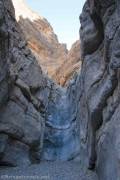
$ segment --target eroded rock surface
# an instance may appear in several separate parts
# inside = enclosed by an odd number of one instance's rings
[[[4,1],[0,0],[0,40],[0,67],[1,71],[0,86],[0,142],[0,164],[2,164],[14,166],[19,165],[27,165],[31,163],[39,161],[43,143],[43,139],[45,123],[45,119],[44,116],[46,108],[48,102],[47,93],[49,94],[49,80],[43,75],[42,71],[37,62],[35,58],[27,47],[25,42],[23,40],[20,29],[15,19],[14,9],[11,1],[6,0]],[[42,94],[42,90],[47,88],[47,92],[45,95],[47,99],[46,102],[42,100],[43,96]]]
[[[120,169],[119,163],[120,151],[119,144],[120,140],[119,135],[120,130],[119,121],[120,117],[119,108],[120,99],[119,90],[120,86],[119,81],[120,79],[119,74],[120,48],[120,40],[119,42],[120,34],[120,1],[116,0],[111,0],[107,1],[103,0],[98,1],[96,0],[88,0],[85,4],[82,13],[80,17],[81,25],[80,33],[81,37],[82,61],[81,73],[77,81],[76,89],[76,93],[80,91],[79,99],[79,103],[77,106],[77,120],[80,125],[80,138],[81,148],[80,153],[81,161],[85,167],[89,167],[91,169],[95,169],[98,174],[100,180],[118,180],[120,177],[119,171]],[[76,100],[78,102],[78,96]]]

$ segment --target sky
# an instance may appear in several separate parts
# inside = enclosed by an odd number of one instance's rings
[[[61,43],[67,43],[68,49],[70,49],[71,45],[77,40],[79,39],[79,31],[80,25],[79,20],[79,16],[82,10],[85,0],[26,0],[28,5],[35,11],[37,12],[42,16],[46,18],[50,23],[53,28],[55,33],[57,34],[58,38]]]

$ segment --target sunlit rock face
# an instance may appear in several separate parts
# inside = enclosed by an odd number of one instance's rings
[[[31,10],[27,5],[25,1],[21,0],[15,1],[17,0],[12,0],[14,5],[15,9],[16,18],[21,28],[28,43],[28,47],[32,50],[33,53],[36,57],[38,62],[44,71],[44,72],[48,73],[48,75],[54,78],[54,73],[57,68],[61,66],[62,63],[66,60],[67,52],[68,52],[65,44],[60,44],[56,35],[53,30],[53,29],[48,21],[44,18],[40,16],[36,13]]]
[[[54,80],[59,84],[63,86],[66,85],[69,80],[73,75],[76,70],[77,72],[80,67],[80,50],[79,52],[80,46],[78,42],[76,42],[73,46],[69,53],[66,46],[66,44],[61,44],[58,40],[57,36],[49,22],[47,20],[31,10],[26,3],[25,0],[21,0],[15,1],[17,0],[12,0],[14,5],[15,9],[16,18],[23,32],[25,38],[28,44],[28,46],[31,50],[35,56],[39,64],[42,68],[42,70],[50,76]]]
[[[119,136],[120,128],[120,108],[119,104],[120,100],[120,86],[119,82],[120,78],[119,76],[120,60],[120,27],[120,1],[114,0],[107,1],[103,0],[99,1],[95,0],[87,0],[83,8],[83,11],[80,17],[81,25],[80,34],[81,40],[82,62],[81,73],[77,80],[76,87],[76,93],[80,92],[79,97],[79,101],[77,105],[77,121],[80,125],[80,141],[81,145],[80,155],[83,166],[87,167],[94,170],[95,169],[98,175],[100,180],[107,180],[111,179],[114,180],[119,179],[120,175],[120,168],[119,164],[120,158],[120,146],[119,148],[120,140]],[[75,101],[78,102],[78,96]]]
[[[80,42],[79,40],[75,42],[72,46],[67,55],[67,60],[64,61],[60,67],[56,70],[55,74],[55,78],[56,82],[62,86],[67,86],[69,84],[69,80],[73,78],[74,75],[80,71],[81,64],[80,55],[81,54],[80,51]]]

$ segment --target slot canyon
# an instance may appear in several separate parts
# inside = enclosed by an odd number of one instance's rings
[[[43,17],[32,11],[27,5],[24,0],[0,0],[0,179],[15,179],[16,176],[20,179],[37,179],[60,180],[120,180],[120,98],[120,86],[119,81],[120,69],[120,33],[119,26],[120,16],[120,0],[86,0],[80,18],[80,39],[73,44],[69,51],[65,44],[60,43],[50,23]]]

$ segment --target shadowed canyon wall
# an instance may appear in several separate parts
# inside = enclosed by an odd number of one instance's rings
[[[81,26],[80,33],[81,40],[82,62],[81,73],[79,77],[77,82],[76,87],[78,86],[76,93],[80,92],[79,101],[78,103],[78,98],[76,99],[77,105],[77,118],[79,122],[80,126],[81,162],[90,169],[95,169],[99,176],[100,180],[116,180],[120,178],[120,136],[120,81],[120,70],[119,72],[120,64],[120,40],[119,42],[120,34],[120,1],[116,0],[107,0],[109,1],[101,0],[87,0],[83,8],[82,13],[80,17]]]
[[[39,67],[35,58],[27,47],[22,38],[19,34],[22,34],[18,25],[15,19],[14,9],[11,2],[7,0],[4,1],[0,0],[0,40],[0,66],[1,70],[0,91],[0,164],[2,164],[14,166],[22,164],[28,164],[39,161],[40,157],[39,155],[41,151],[43,141],[44,125],[45,127],[44,115],[48,100],[47,96],[49,96],[50,88],[50,84],[48,79],[44,76],[40,67]],[[47,99],[43,98],[43,93],[41,92],[47,88],[46,98]]]

